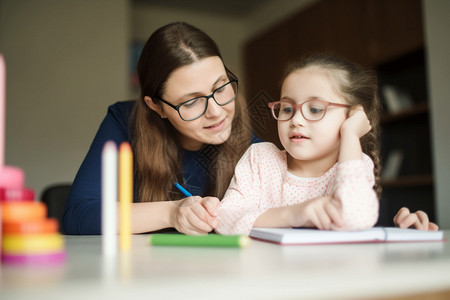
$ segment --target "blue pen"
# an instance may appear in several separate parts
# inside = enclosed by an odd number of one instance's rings
[[[174,184],[176,188],[182,192],[186,197],[189,197],[194,196],[179,184],[180,183],[175,182]]]

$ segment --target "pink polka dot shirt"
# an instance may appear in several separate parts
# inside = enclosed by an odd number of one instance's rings
[[[315,178],[301,178],[289,173],[287,167],[287,154],[285,150],[279,150],[273,143],[259,143],[251,145],[236,166],[235,173],[233,178],[221,204],[219,215],[219,224],[215,231],[222,234],[249,234],[255,220],[269,208],[289,206],[303,202],[321,196],[330,195],[341,202],[342,216],[344,220],[346,230],[357,230],[372,227],[378,219],[378,198],[373,188],[374,184],[373,162],[365,153],[362,160],[352,160],[341,163],[337,163],[322,176]]]

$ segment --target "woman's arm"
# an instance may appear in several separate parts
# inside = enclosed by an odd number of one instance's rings
[[[101,155],[103,147],[106,141],[112,140],[118,145],[122,142],[129,141],[128,118],[133,105],[133,101],[117,103],[109,107],[107,114],[100,126],[85,158],[78,171],[74,181],[66,203],[63,219],[63,225],[66,234],[101,234]]]
[[[108,109],[108,113],[101,125],[72,185],[71,191],[67,200],[63,220],[63,224],[66,234],[101,234],[101,155],[103,147],[106,141],[113,140],[118,146],[121,142],[130,141],[128,127],[128,118],[133,102],[114,104]],[[133,202],[131,212],[132,232],[137,233],[153,231],[172,227],[183,233],[192,234],[201,234],[211,231],[217,224],[216,218],[219,202],[217,198],[208,197],[204,198],[196,197],[192,197],[176,201],[168,201],[139,203]]]
[[[220,201],[214,197],[207,197],[203,198],[196,196],[174,201],[168,201],[133,203],[131,211],[132,229],[132,233],[141,233],[154,231],[166,228],[174,228],[183,233],[193,235],[206,234],[214,229],[218,223],[218,213]]]

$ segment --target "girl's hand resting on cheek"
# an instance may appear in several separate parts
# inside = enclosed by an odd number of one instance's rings
[[[214,229],[218,224],[218,213],[220,202],[218,198],[214,197],[207,197],[203,198],[199,196],[193,196],[179,200],[171,221],[173,227],[179,232],[191,235],[199,235],[206,234]]]
[[[428,217],[426,213],[422,211],[416,211],[415,213],[411,213],[408,208],[402,207],[395,216],[393,220],[395,225],[401,228],[414,228],[419,230],[432,231],[436,231],[440,228],[434,223],[430,222]]]
[[[306,201],[302,203],[293,206],[294,216],[293,214],[294,221],[293,223],[295,227],[315,227],[321,230],[326,230],[337,229],[345,225],[341,215],[341,205],[339,201],[327,195]]]
[[[350,110],[348,114],[348,118],[342,123],[340,131],[342,136],[346,134],[353,134],[360,138],[369,132],[371,128],[370,122],[362,106],[358,105]]]

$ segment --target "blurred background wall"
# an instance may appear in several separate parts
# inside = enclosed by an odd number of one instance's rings
[[[5,57],[7,72],[7,95],[6,164],[20,167],[26,172],[26,186],[35,189],[38,197],[44,187],[50,184],[60,182],[71,182],[74,176],[105,113],[108,104],[129,97],[127,60],[128,54],[130,5],[126,0],[64,1],[53,0],[29,1],[0,0],[0,51]]]
[[[72,181],[106,112],[108,105],[118,101],[135,98],[138,94],[130,84],[131,44],[144,43],[153,31],[159,27],[173,21],[186,21],[202,29],[212,36],[219,45],[228,65],[240,75],[241,69],[240,45],[247,36],[272,23],[311,1],[273,1],[269,0],[241,1],[232,1],[224,8],[224,1],[150,1],[112,0],[70,0],[66,1],[52,0],[0,0],[0,52],[4,55],[7,66],[7,105],[6,164],[21,167],[26,173],[26,184],[40,194],[44,187],[53,183]]]

